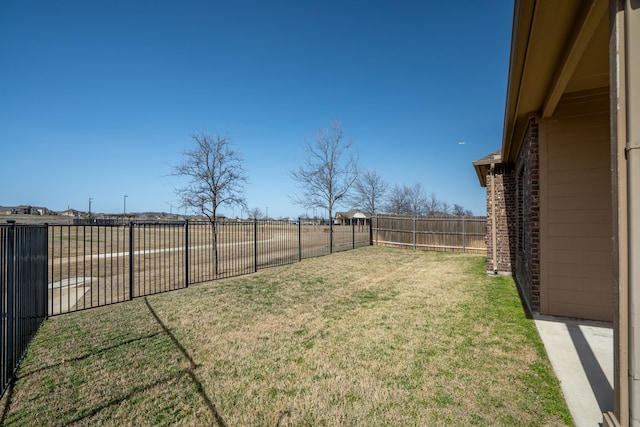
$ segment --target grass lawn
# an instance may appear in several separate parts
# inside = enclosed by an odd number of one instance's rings
[[[347,425],[352,426],[477,425],[572,425],[572,421],[532,320],[525,316],[512,279],[485,275],[483,256],[368,247],[258,272],[252,275],[193,286],[188,289],[138,299],[122,304],[64,315],[45,321],[18,373],[18,380],[1,402],[2,420],[5,425],[166,425],[289,426]]]

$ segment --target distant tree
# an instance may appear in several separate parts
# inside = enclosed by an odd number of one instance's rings
[[[472,216],[473,214],[470,209],[465,209],[462,205],[456,204],[454,204],[451,213],[456,216]]]
[[[441,203],[437,197],[435,193],[431,192],[426,198],[425,204],[426,212],[427,215],[435,215],[441,211]]]
[[[458,204],[450,205],[448,202],[440,200],[433,191],[429,195],[425,195],[424,188],[420,182],[416,182],[413,186],[402,185],[402,186],[395,185],[388,194],[385,208],[388,213],[397,215],[410,216],[445,216],[449,215],[462,216],[473,216],[471,211]]]
[[[440,207],[440,213],[446,216],[451,214],[451,210],[452,210],[451,206],[448,202],[444,201],[442,201]]]
[[[406,192],[406,186],[394,185],[389,194],[387,198],[386,211],[391,214],[398,215],[410,215],[410,210],[409,203]]]
[[[352,142],[344,140],[344,133],[339,121],[330,121],[329,127],[320,130],[313,136],[312,140],[306,142],[306,156],[298,168],[291,172],[292,177],[299,187],[301,194],[293,196],[293,201],[307,208],[318,208],[327,210],[329,218],[331,219],[335,206],[345,199],[358,175],[358,162]]]
[[[427,199],[425,194],[425,190],[420,182],[416,182],[412,187],[406,187],[405,192],[407,195],[409,205],[410,215],[417,216],[421,216],[426,214],[426,205]]]
[[[252,219],[259,219],[263,217],[264,215],[262,211],[259,208],[255,207],[249,211],[249,218]]]
[[[421,216],[426,214],[426,208],[427,198],[425,195],[424,189],[421,183],[417,182],[412,186],[403,185],[401,186],[395,185],[387,198],[387,211],[392,214],[408,216]]]
[[[388,185],[376,171],[366,170],[359,174],[358,178],[354,183],[354,194],[351,201],[353,205],[371,215],[375,215],[383,203],[386,197]]]
[[[205,216],[209,221],[213,230],[214,267],[216,275],[218,272],[217,231],[217,212],[221,206],[230,207],[238,206],[246,209],[246,204],[243,194],[247,179],[244,168],[243,160],[239,153],[235,151],[229,137],[220,135],[212,136],[203,132],[192,136],[195,147],[183,152],[183,162],[173,167],[172,175],[187,178],[188,182],[185,186],[175,191],[183,206],[191,208],[196,212]]]

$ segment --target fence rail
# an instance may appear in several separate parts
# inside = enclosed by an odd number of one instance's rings
[[[0,397],[4,394],[25,354],[28,345],[47,315],[46,294],[47,272],[47,226],[17,225],[13,223],[0,225],[0,346],[0,374],[1,390]]]
[[[486,217],[444,217],[440,218],[430,217],[421,218],[411,217],[377,216],[372,219],[372,244],[382,246],[390,246],[423,250],[480,253],[486,253]]]
[[[192,284],[251,273],[263,268],[294,263],[306,258],[318,256],[372,244],[370,227],[351,225],[325,225],[309,220],[301,220],[296,223],[273,221],[220,221],[214,225],[208,222],[130,223],[123,225],[102,224],[98,225],[49,225],[49,252],[48,315],[54,315],[117,303],[141,296],[185,288]]]

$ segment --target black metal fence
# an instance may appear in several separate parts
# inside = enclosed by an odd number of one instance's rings
[[[20,362],[24,356],[28,345],[47,315],[47,226],[20,225],[12,224],[0,224],[0,346],[0,380],[2,389],[0,396],[4,394],[14,375]]]
[[[377,216],[372,219],[372,244],[382,246],[389,246],[422,250],[456,252],[486,253],[486,217],[456,217],[452,216],[438,217],[411,217],[389,216]]]
[[[200,221],[153,223],[131,223],[123,225],[49,225],[49,254],[48,315],[54,315],[121,302],[140,296],[154,294],[187,287],[192,284],[251,273],[263,268],[294,263],[306,258],[319,256],[372,244],[370,226],[346,225],[329,226],[327,222],[302,219],[295,223],[279,221],[220,221],[215,224]]]
[[[251,273],[263,268],[294,263],[304,259],[373,244],[406,247],[417,249],[486,252],[485,239],[486,218],[482,217],[464,218],[423,218],[373,217],[372,224],[330,225],[329,221],[301,219],[295,223],[276,221],[221,221],[214,224],[197,221],[114,224],[100,223],[65,225],[0,225],[0,315],[0,342],[2,346],[0,357],[0,378],[3,395],[25,353],[28,345],[47,315],[54,315],[117,303],[141,296],[185,288],[192,284]]]

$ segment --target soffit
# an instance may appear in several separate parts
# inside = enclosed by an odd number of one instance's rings
[[[501,150],[498,150],[472,163],[476,172],[481,186],[486,188],[486,178],[488,170],[490,169],[492,165],[500,164],[502,163],[501,156]]]
[[[608,87],[609,83],[609,69],[608,54],[609,50],[608,21],[606,13],[601,19],[588,47],[589,53],[582,56],[566,88],[565,93],[580,92],[597,88]]]
[[[513,162],[517,155],[530,117],[541,115],[545,117],[552,116],[559,101],[567,92],[578,92],[608,85],[608,25],[606,0],[592,0],[588,2],[577,0],[517,0],[515,5],[510,65],[502,149],[502,157],[504,162]]]

